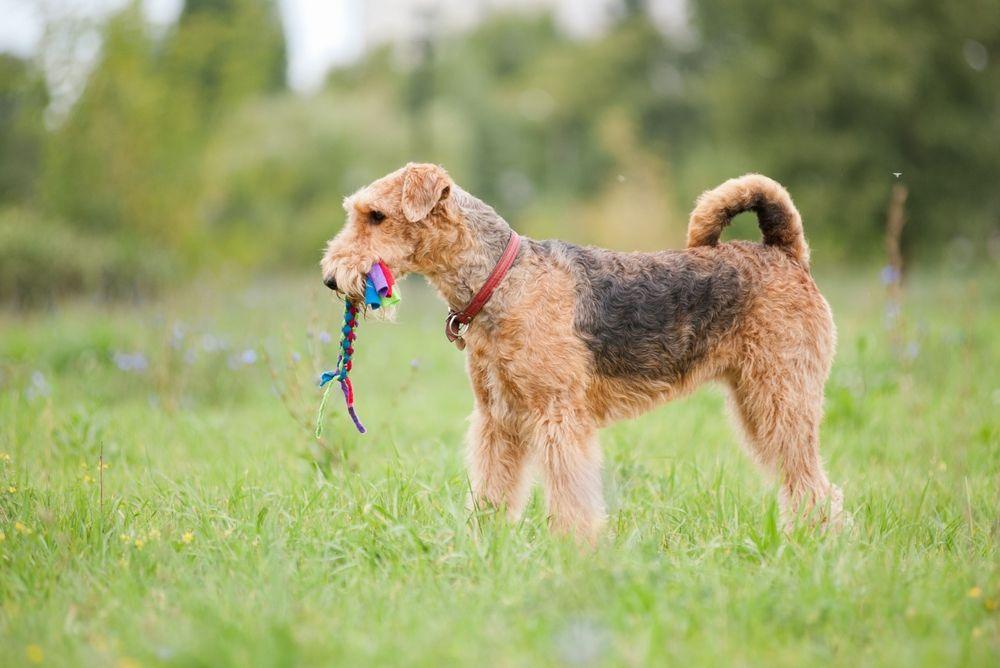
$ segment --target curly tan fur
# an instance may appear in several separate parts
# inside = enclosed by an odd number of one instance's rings
[[[757,213],[765,244],[779,247],[808,268],[809,250],[805,240],[800,216],[785,188],[771,178],[758,174],[748,174],[727,181],[714,189],[704,193],[699,197],[690,217],[687,239],[687,247],[714,246],[718,243],[723,229],[729,224],[734,216],[745,211],[753,211]]]
[[[466,335],[467,367],[475,400],[467,441],[467,461],[474,500],[504,507],[512,518],[523,512],[534,466],[542,471],[552,528],[593,542],[606,521],[597,430],[613,421],[637,415],[712,380],[726,384],[751,457],[781,478],[781,507],[788,526],[803,514],[836,526],[842,518],[842,493],[829,482],[820,459],[818,438],[824,387],[835,349],[835,330],[830,309],[811,279],[800,217],[784,188],[765,176],[750,175],[729,181],[700,197],[690,220],[688,250],[653,253],[623,253],[553,241],[524,240],[515,263]],[[326,284],[354,297],[361,297],[365,271],[380,257],[398,274],[423,273],[452,308],[461,308],[480,287],[499,258],[512,230],[492,208],[462,190],[437,165],[411,164],[363,188],[345,200],[347,225],[329,244],[321,264]],[[765,243],[719,243],[719,235],[732,216],[746,209],[758,212]]]

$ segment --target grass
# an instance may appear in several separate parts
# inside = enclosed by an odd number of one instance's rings
[[[341,311],[317,291],[315,277],[193,287],[150,303],[113,308],[79,302],[48,313],[0,317],[0,665],[201,666],[244,665],[604,665],[996,665],[1000,654],[1000,337],[1000,280],[993,269],[968,275],[922,274],[909,281],[900,346],[892,347],[884,326],[882,290],[875,271],[820,280],[837,313],[841,347],[829,386],[822,446],[832,478],[843,485],[855,527],[838,535],[778,532],[773,484],[760,477],[737,446],[718,391],[710,389],[604,432],[606,487],[613,514],[608,536],[593,553],[549,535],[537,496],[521,524],[509,525],[488,512],[468,513],[460,443],[471,401],[459,354],[441,336],[442,305],[412,281],[397,324],[362,323],[354,379],[368,436],[354,435],[337,396],[332,397],[322,445],[311,437],[319,396],[312,379],[335,357],[322,329],[336,327]]]

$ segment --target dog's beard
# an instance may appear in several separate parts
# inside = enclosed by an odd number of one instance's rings
[[[369,319],[386,322],[395,323],[398,306],[398,304],[394,305],[384,306],[377,309],[373,309],[367,306],[363,307],[365,319]]]

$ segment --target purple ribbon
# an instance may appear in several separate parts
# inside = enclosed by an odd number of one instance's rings
[[[368,276],[372,281],[376,290],[381,297],[385,297],[388,293],[389,289],[389,284],[379,263],[375,263],[369,271]]]

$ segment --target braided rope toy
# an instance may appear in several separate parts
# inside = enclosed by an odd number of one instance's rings
[[[352,359],[354,352],[353,344],[356,339],[357,317],[362,307],[357,301],[346,299],[345,304],[344,323],[341,330],[342,336],[339,347],[340,351],[335,369],[322,373],[319,384],[320,388],[326,386],[317,415],[316,438],[321,437],[323,416],[332,381],[337,379],[343,392],[348,413],[358,431],[363,434],[367,432],[355,411],[353,386],[349,377],[353,364]],[[363,306],[375,310],[398,303],[400,299],[399,290],[389,269],[380,259],[369,271],[366,276]]]

